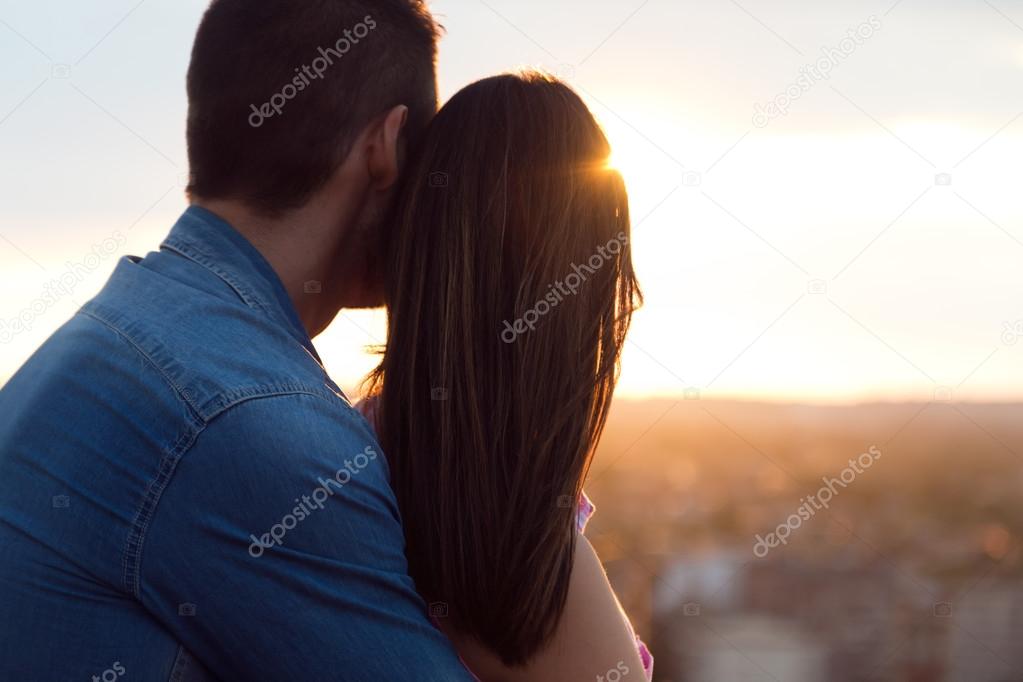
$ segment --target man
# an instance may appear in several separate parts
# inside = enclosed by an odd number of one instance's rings
[[[0,680],[471,680],[449,643],[434,626],[406,571],[400,522],[384,458],[368,426],[324,372],[311,341],[343,307],[377,306],[382,300],[378,263],[385,238],[381,220],[394,189],[404,149],[436,112],[435,61],[437,27],[420,0],[213,0],[198,31],[188,77],[191,205],[156,254],[121,261],[104,290],[42,346],[0,393]]]

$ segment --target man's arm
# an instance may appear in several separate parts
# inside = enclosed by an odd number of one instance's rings
[[[195,656],[221,679],[284,681],[298,679],[361,681],[471,680],[447,639],[432,626],[406,569],[403,534],[383,455],[362,419],[328,398],[301,394],[255,399],[233,407],[210,422],[178,463],[143,538],[139,595],[146,608]]]

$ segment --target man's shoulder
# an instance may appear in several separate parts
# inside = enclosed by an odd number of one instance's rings
[[[84,306],[78,314],[105,328],[106,334],[78,347],[82,355],[100,354],[113,361],[144,368],[175,392],[201,422],[206,422],[239,402],[276,395],[309,393],[336,402],[339,410],[351,409],[349,403],[306,347],[274,319],[234,298],[222,296],[149,270],[129,261],[120,266],[102,293]],[[125,374],[144,380],[145,370]]]

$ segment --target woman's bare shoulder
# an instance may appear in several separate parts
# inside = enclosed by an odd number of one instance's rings
[[[523,667],[505,666],[497,656],[470,637],[446,631],[462,658],[482,682],[557,682],[590,681],[612,669],[643,670],[632,629],[613,592],[598,557],[590,544],[582,534],[578,534],[567,602],[556,631],[549,644]]]

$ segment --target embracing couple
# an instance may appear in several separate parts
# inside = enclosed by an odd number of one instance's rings
[[[646,680],[653,663],[619,606],[582,527],[592,510],[581,488],[607,415],[629,319],[641,297],[631,263],[629,204],[621,176],[608,168],[609,144],[586,106],[568,86],[538,73],[499,76],[472,83],[437,111],[435,63],[438,28],[421,0],[213,0],[199,28],[188,75],[189,207],[156,253],[122,259],[105,288],[39,349],[0,393],[0,680],[394,680]],[[362,403],[353,406],[325,372],[312,341],[344,308],[388,307],[387,341]]]

